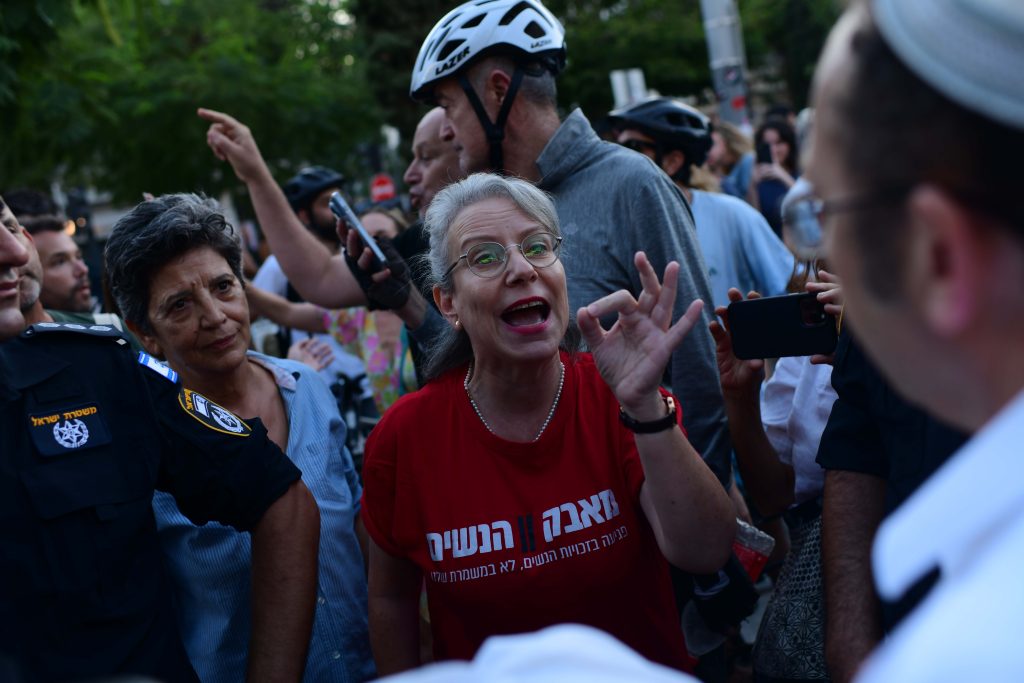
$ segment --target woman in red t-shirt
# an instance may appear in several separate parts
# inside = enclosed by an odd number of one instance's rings
[[[425,582],[436,658],[470,658],[489,635],[530,631],[565,621],[600,627],[655,661],[685,669],[687,660],[665,560],[694,573],[714,572],[727,560],[734,531],[734,512],[726,493],[686,439],[674,399],[658,387],[668,358],[700,318],[701,302],[694,302],[683,318],[670,325],[679,265],[668,264],[663,285],[642,252],[635,259],[644,288],[639,300],[621,290],[577,311],[578,326],[593,355],[572,352],[566,278],[558,253],[562,239],[551,198],[525,181],[478,173],[437,194],[426,216],[435,302],[450,327],[432,354],[428,386],[399,400],[376,427],[365,449],[363,517],[370,536],[370,636],[381,675],[419,665],[418,608],[421,585]],[[597,320],[613,314],[619,318],[607,332]]]

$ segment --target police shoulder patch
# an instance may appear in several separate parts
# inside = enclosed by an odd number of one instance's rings
[[[115,327],[108,325],[72,323],[43,322],[31,325],[20,335],[27,338],[42,334],[69,333],[85,334],[96,337],[104,337],[112,339],[123,345],[127,343],[121,331]]]
[[[86,403],[51,409],[43,412],[36,412],[29,415],[30,435],[41,456],[57,456],[75,450],[84,450],[111,443],[111,437],[99,405],[95,403]]]
[[[252,433],[251,427],[231,412],[201,395],[186,388],[182,388],[178,395],[178,403],[185,412],[208,428],[218,432],[234,436],[247,437]]]
[[[177,383],[178,373],[165,364],[159,361],[148,354],[140,351],[138,355],[138,363],[143,366],[148,368],[159,374],[173,383]]]

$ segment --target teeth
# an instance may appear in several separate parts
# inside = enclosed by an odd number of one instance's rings
[[[507,312],[512,312],[526,309],[534,307],[542,307],[546,304],[540,301],[534,301],[532,302],[526,303],[516,306],[507,309]]]

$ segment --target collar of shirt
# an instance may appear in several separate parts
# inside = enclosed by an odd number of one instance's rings
[[[937,565],[940,569],[944,580],[961,572],[979,552],[1006,519],[1018,514],[1024,502],[1024,461],[1019,456],[1020,445],[1024,440],[1024,391],[1022,391],[970,440],[901,507],[884,522],[875,540],[873,558],[876,583],[883,598],[892,599],[900,597],[915,580]]]
[[[289,372],[283,368],[268,361],[264,355],[253,352],[249,352],[248,356],[250,360],[258,364],[268,370],[273,376],[279,388],[288,390],[293,392],[296,391],[298,375]]]
[[[591,153],[590,146],[599,139],[582,110],[577,107],[565,119],[542,151],[536,162],[543,179],[537,184],[544,190],[555,186],[574,171],[578,164]]]

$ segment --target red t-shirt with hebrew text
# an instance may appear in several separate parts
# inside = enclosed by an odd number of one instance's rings
[[[537,443],[512,443],[490,433],[474,412],[463,386],[466,368],[453,371],[395,403],[373,431],[366,445],[362,515],[369,534],[387,553],[410,560],[422,570],[426,584],[437,659],[470,659],[490,635],[526,632],[565,622],[586,624],[608,632],[653,661],[681,669],[687,668],[687,657],[666,563],[638,501],[644,474],[632,434],[618,421],[618,404],[588,354],[563,355],[565,378],[562,396],[550,424]]]

